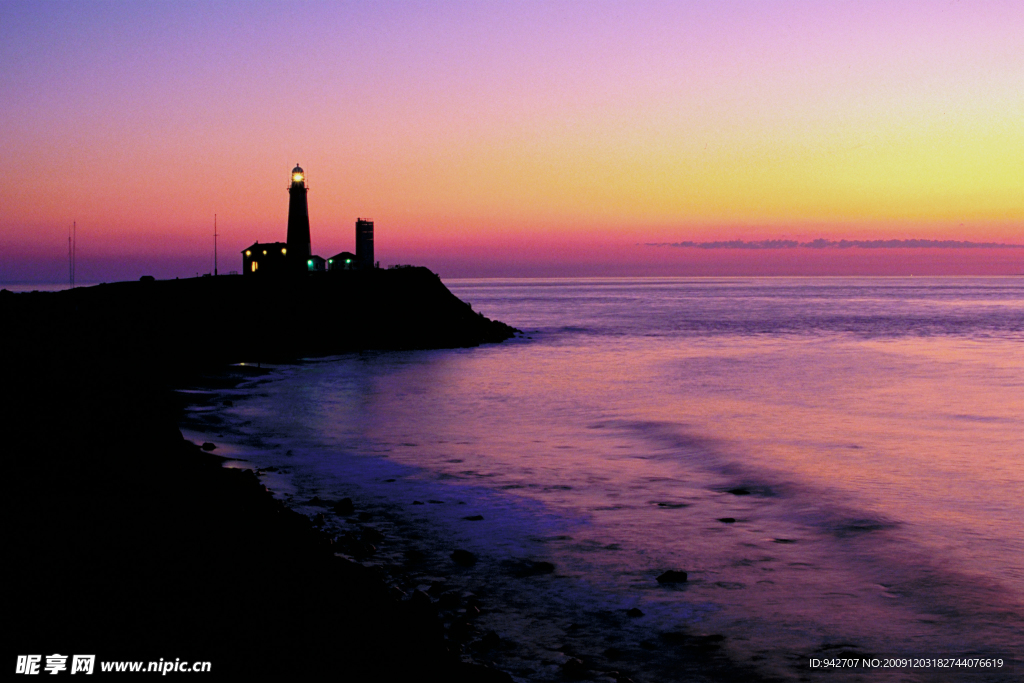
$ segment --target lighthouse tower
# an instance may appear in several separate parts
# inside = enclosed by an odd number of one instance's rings
[[[307,193],[308,189],[305,183],[305,173],[297,163],[291,174],[291,184],[288,191],[290,195],[287,235],[287,256],[295,271],[305,271],[311,254],[310,231],[308,212]]]

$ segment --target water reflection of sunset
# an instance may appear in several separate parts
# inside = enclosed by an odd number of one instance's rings
[[[225,424],[272,447],[251,454],[252,463],[300,472],[295,499],[330,498],[351,490],[417,522],[422,551],[464,547],[482,558],[470,579],[514,600],[480,622],[517,644],[550,641],[535,624],[577,624],[573,643],[614,635],[616,647],[638,652],[630,666],[655,668],[678,649],[648,647],[651,633],[723,634],[723,655],[781,679],[800,675],[791,653],[831,648],[837,641],[861,652],[1009,651],[1020,641],[1024,583],[1024,535],[1020,529],[1022,401],[1020,356],[1024,295],[1018,278],[639,278],[458,280],[451,290],[478,310],[513,323],[530,337],[467,350],[360,354],[280,369],[250,397],[236,402]],[[547,581],[511,576],[506,567],[525,558],[544,560],[556,568]],[[668,568],[689,572],[686,586],[665,591],[654,579]],[[645,616],[613,620],[634,606]],[[649,680],[680,680],[670,673]]]

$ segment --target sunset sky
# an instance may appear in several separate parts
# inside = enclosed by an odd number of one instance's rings
[[[710,249],[651,245],[687,241],[930,239],[1024,244],[1024,2],[815,2],[329,2],[0,2],[0,282],[60,282],[67,277],[67,231],[73,220],[78,226],[78,281],[187,276],[212,271],[213,221],[217,213],[221,273],[241,267],[240,251],[254,241],[285,240],[289,171],[297,161],[307,170],[313,252],[326,256],[354,248],[355,217],[372,217],[376,224],[376,252],[383,265],[415,262],[448,277],[475,276],[817,274],[1024,274],[1024,248]]]

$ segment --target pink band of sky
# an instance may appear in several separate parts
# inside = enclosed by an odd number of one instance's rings
[[[1024,244],[1024,2],[469,2],[465,3],[21,2],[0,2],[0,282],[57,281],[66,275],[67,229],[78,221],[80,281],[185,276],[212,270],[213,215],[218,214],[220,272],[240,267],[239,251],[253,242],[285,239],[288,171],[298,161],[308,173],[313,251],[326,256],[353,247],[355,217],[373,217],[381,262],[425,264],[445,276],[824,274],[1024,274],[1023,249],[701,250],[645,246],[652,242],[784,239],[926,239]]]

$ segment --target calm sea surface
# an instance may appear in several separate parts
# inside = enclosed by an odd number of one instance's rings
[[[415,571],[405,588],[437,582],[478,593],[485,608],[479,628],[495,631],[505,644],[485,655],[521,680],[560,679],[559,665],[570,654],[627,672],[638,682],[701,677],[681,660],[681,651],[729,661],[763,677],[895,680],[950,680],[932,671],[815,674],[807,669],[810,657],[903,655],[1024,655],[1024,278],[741,278],[716,279],[456,280],[446,284],[478,311],[522,329],[526,336],[498,345],[462,350],[355,354],[277,368],[266,378],[228,394],[235,404],[195,418],[212,420],[228,451],[258,466],[280,468],[265,481],[303,513],[323,511],[302,501],[352,496],[368,523],[393,541],[380,563],[406,563]],[[472,551],[481,559],[472,569],[458,569],[447,557],[455,547]],[[661,587],[654,578],[669,568],[688,571],[688,583]],[[1013,673],[955,673],[953,680],[1011,680]],[[530,575],[531,560],[554,563],[554,573]],[[330,527],[342,532],[354,523],[328,514]],[[644,617],[625,616],[635,606]]]

